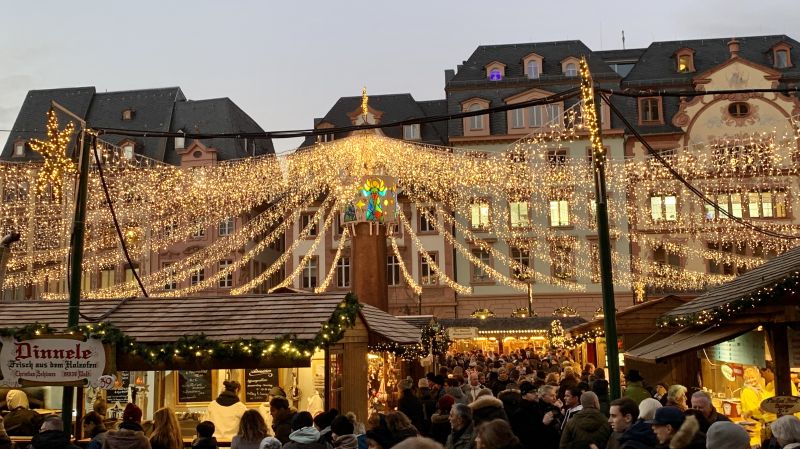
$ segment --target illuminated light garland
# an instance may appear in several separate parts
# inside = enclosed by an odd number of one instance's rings
[[[470,317],[473,318],[481,319],[482,320],[496,316],[494,312],[489,309],[485,308],[480,308],[482,309],[477,309],[471,313]]]
[[[406,266],[404,261],[399,251],[395,238],[389,238],[392,248],[393,253],[398,263],[401,273],[407,284],[414,294],[418,295],[422,294],[422,288],[409,273]]]
[[[346,242],[350,235],[350,230],[346,226],[343,232],[339,239],[339,243],[337,247],[337,250],[331,263],[331,266],[325,278],[321,284],[313,290],[316,293],[322,293],[326,291],[336,273],[337,265],[342,255],[343,249],[346,245]]]
[[[62,196],[63,182],[65,175],[75,172],[75,166],[72,160],[68,157],[66,149],[75,128],[73,123],[69,121],[64,130],[59,130],[59,124],[55,109],[52,107],[48,110],[46,132],[47,140],[32,139],[28,141],[30,148],[43,156],[44,162],[38,176],[37,189],[39,193],[45,193],[48,185],[52,186],[54,199],[60,200]]]
[[[398,217],[406,231],[411,237],[413,242],[417,248],[417,252],[421,255],[431,269],[437,276],[438,279],[442,281],[448,286],[461,295],[472,295],[473,291],[472,287],[466,286],[459,284],[447,275],[431,257],[427,251],[402,212],[398,210]]]
[[[340,204],[339,202],[335,202],[328,212],[322,227],[318,231],[316,236],[306,253],[294,269],[291,274],[277,285],[269,289],[267,293],[272,293],[277,290],[292,285],[294,281],[300,274],[309,262],[314,256],[319,243],[324,239],[326,233],[333,223],[333,219],[338,212]]]

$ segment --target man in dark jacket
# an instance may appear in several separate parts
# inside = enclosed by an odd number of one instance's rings
[[[413,380],[409,378],[399,382],[399,387],[401,391],[401,398],[398,400],[397,409],[402,412],[410,419],[412,423],[417,429],[422,430],[427,428],[423,411],[423,404],[421,400],[415,396],[412,390],[413,386]]]
[[[520,386],[522,398],[518,409],[510,418],[510,422],[514,434],[518,436],[523,447],[533,447],[537,446],[539,435],[541,434],[543,425],[542,421],[543,415],[540,410],[538,393],[534,385],[529,382],[523,382]]]
[[[693,393],[690,400],[692,408],[701,412],[707,423],[705,426],[701,423],[701,432],[707,432],[710,425],[716,422],[721,422],[730,421],[730,419],[723,415],[719,414],[713,405],[710,395],[704,391],[698,391]]]
[[[699,424],[697,420],[694,416],[686,416],[678,407],[670,406],[666,406],[657,409],[654,418],[645,422],[651,425],[658,441],[655,449],[706,449],[705,434],[699,431]]]
[[[292,422],[296,414],[291,411],[287,398],[275,397],[270,402],[270,413],[273,419],[272,427],[275,437],[284,445],[289,442],[289,436],[292,432]]]
[[[72,445],[69,440],[69,435],[63,431],[63,422],[59,416],[54,415],[46,417],[39,433],[32,438],[31,445],[31,449],[78,449],[77,446]]]
[[[599,411],[599,400],[596,394],[592,392],[586,392],[581,395],[580,400],[582,409],[573,416],[567,423],[562,433],[559,448],[562,449],[589,449],[591,444],[601,447],[606,444],[611,433],[611,428],[605,416]]]
[[[472,449],[475,445],[475,430],[472,417],[472,409],[464,404],[456,404],[452,406],[449,417],[452,432],[447,438],[445,445],[445,449]]]
[[[649,425],[638,419],[639,413],[639,409],[636,403],[633,399],[626,397],[611,401],[609,422],[613,431],[606,446],[606,449],[619,449],[622,447],[626,447],[630,449],[652,449],[657,443],[655,435]],[[600,446],[591,449],[602,448]]]
[[[539,447],[546,449],[554,449],[559,447],[560,439],[560,430],[563,417],[561,411],[562,403],[557,397],[557,387],[550,385],[543,385],[539,391],[539,398],[540,409],[542,416],[542,430],[541,434],[537,436],[539,443]]]

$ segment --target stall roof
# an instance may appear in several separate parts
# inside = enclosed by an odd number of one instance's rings
[[[429,324],[434,320],[434,315],[405,315],[403,316],[397,316],[397,318],[415,327],[420,330]]]
[[[523,333],[526,331],[536,331],[549,330],[553,320],[560,320],[564,328],[570,328],[579,324],[587,322],[584,318],[576,317],[563,318],[547,317],[517,318],[518,317],[492,317],[487,319],[471,318],[442,318],[438,320],[440,324],[447,328],[454,327],[474,327],[478,328],[479,333],[486,333],[499,334],[505,331],[514,331],[514,333]]]
[[[670,318],[689,317],[701,312],[725,307],[730,302],[746,298],[764,288],[771,288],[780,283],[790,276],[796,276],[800,270],[800,247],[796,247],[735,278],[731,281],[711,289],[706,293],[684,305],[676,308],[663,315],[663,317]]]
[[[420,342],[421,334],[420,329],[410,324],[371,305],[365,305],[360,312],[365,321],[370,332],[378,335],[384,339],[400,344],[414,344]]]
[[[696,350],[735,338],[754,329],[756,325],[736,325],[716,326],[705,327],[689,327],[683,328],[672,334],[652,343],[629,350],[624,354],[625,358],[648,363],[657,363],[664,360],[687,352]]]

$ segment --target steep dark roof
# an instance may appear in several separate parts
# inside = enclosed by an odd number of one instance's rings
[[[643,48],[638,48],[636,49],[620,49],[608,50],[594,51],[594,54],[598,56],[607,62],[637,61],[647,49]]]
[[[652,42],[642,55],[639,62],[623,81],[623,86],[648,85],[691,85],[691,78],[724,62],[731,57],[727,44],[732,38],[713,38],[692,40]],[[771,48],[782,41],[791,45],[791,57],[794,67],[778,70],[788,77],[800,77],[798,68],[800,60],[800,42],[785,35],[735,37],[740,43],[739,56],[750,61],[769,67],[773,67]],[[685,47],[695,50],[694,61],[695,73],[677,73],[674,52]]]
[[[764,289],[770,289],[791,277],[800,278],[800,247],[796,247],[737,277],[731,281],[711,289],[706,293],[684,305],[676,308],[662,316],[667,318],[689,317],[699,313],[711,311],[726,307],[727,305],[748,297]]]
[[[387,123],[442,114],[446,111],[446,100],[416,101],[410,93],[403,94],[369,95],[369,107],[382,112],[381,123]],[[338,128],[353,125],[348,114],[359,109],[362,101],[361,96],[341,97],[321,120],[321,122],[329,123]],[[421,142],[442,145],[446,144],[446,123],[436,124],[421,124]],[[386,136],[399,139],[403,139],[403,130],[400,126],[380,129]],[[313,145],[316,141],[316,137],[307,137],[301,147]],[[347,136],[344,134],[336,134],[336,140]],[[315,118],[315,125],[318,123]]]
[[[35,138],[42,140],[46,139],[46,115],[53,100],[57,102],[80,117],[85,119],[95,91],[93,86],[84,87],[38,90],[32,90],[28,92],[1,154],[0,159],[5,160],[29,160],[38,161],[42,159],[40,155],[28,149],[25,158],[12,158],[14,143],[20,140],[28,140]],[[58,113],[59,125],[63,128],[68,121],[75,121],[62,113]],[[74,135],[70,147],[74,146],[75,139]]]

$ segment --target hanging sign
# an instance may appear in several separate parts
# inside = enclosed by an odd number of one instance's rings
[[[11,337],[0,338],[0,370],[2,374],[0,385],[10,387],[56,385],[88,385],[94,387],[100,387],[107,360],[104,346],[100,340],[90,339],[83,341],[80,337],[66,336],[45,337],[18,341]]]
[[[762,409],[768,412],[775,413],[779,416],[791,415],[800,412],[800,398],[792,396],[775,396],[761,401],[761,409]]]
[[[728,380],[729,381],[735,381],[735,377],[733,368],[727,364],[723,364],[721,367],[721,372],[724,378]]]
[[[469,339],[478,338],[478,327],[450,327],[446,329],[448,336],[451,340]]]

